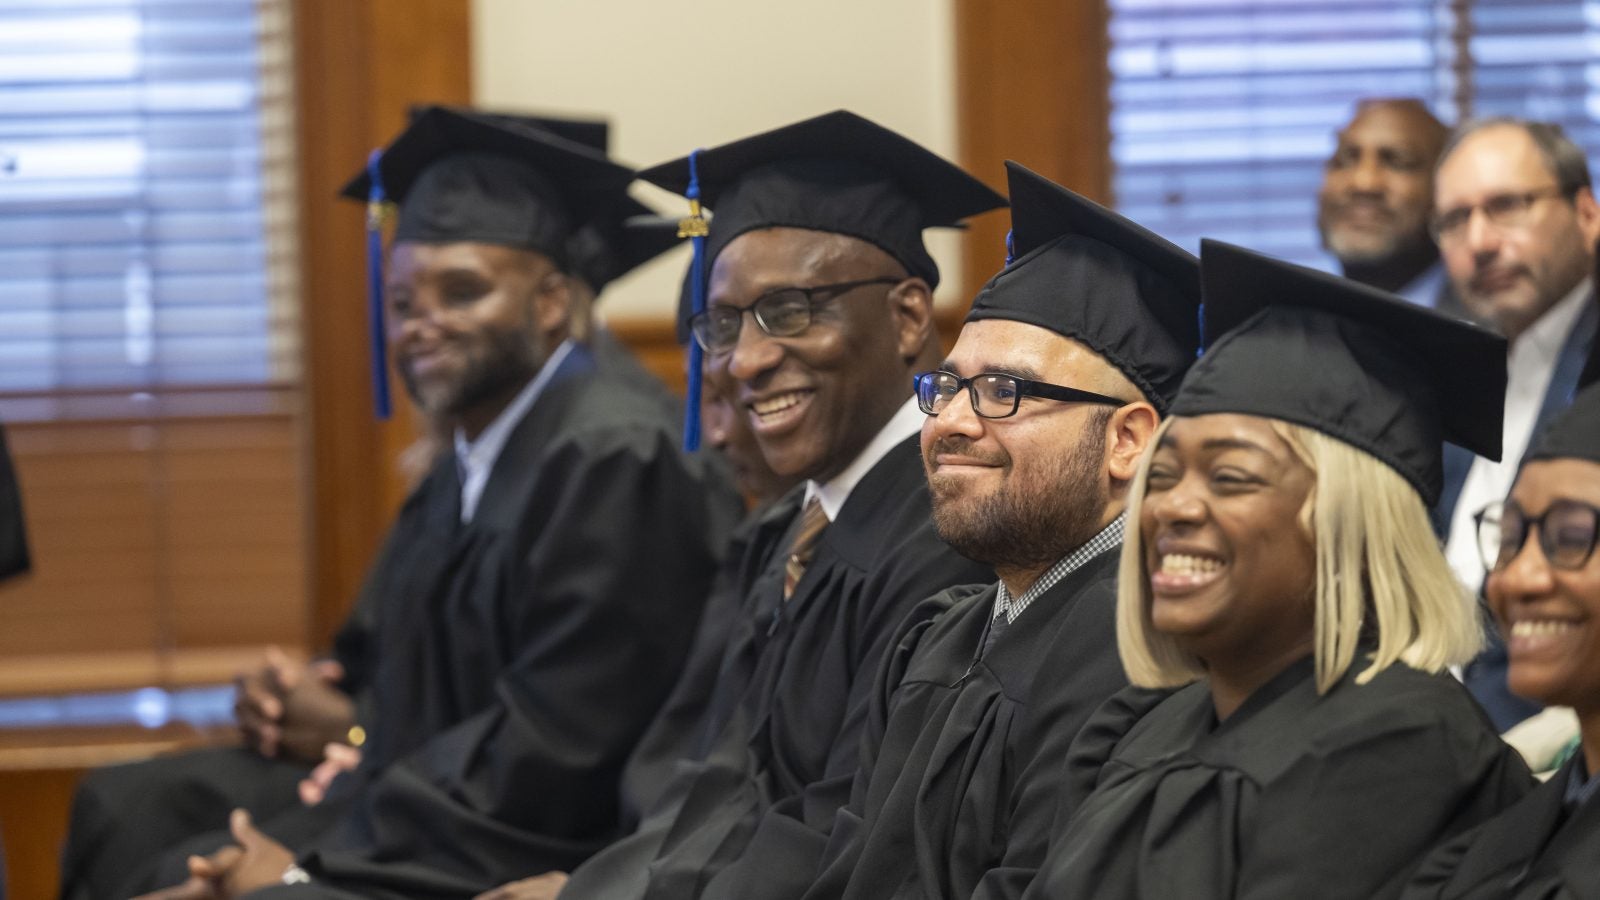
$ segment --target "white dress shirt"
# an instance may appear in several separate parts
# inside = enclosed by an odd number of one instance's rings
[[[1502,461],[1497,463],[1476,456],[1465,480],[1452,516],[1446,547],[1447,557],[1460,582],[1476,595],[1486,573],[1477,547],[1475,515],[1488,505],[1506,499],[1530,442],[1537,417],[1549,388],[1562,349],[1591,292],[1591,281],[1587,279],[1550,309],[1510,345],[1507,362],[1508,379],[1503,430]]]
[[[570,339],[558,346],[536,375],[483,431],[474,440],[468,441],[460,427],[454,433],[454,443],[461,484],[461,520],[464,524],[472,520],[493,467],[512,431],[532,406],[573,348]]]
[[[915,396],[907,399],[851,463],[837,475],[825,483],[807,480],[805,499],[808,503],[814,496],[818,499],[829,521],[834,521],[857,483],[892,449],[911,435],[918,434],[927,416],[919,409]]]

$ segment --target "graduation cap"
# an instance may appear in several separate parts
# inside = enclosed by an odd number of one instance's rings
[[[1124,373],[1159,410],[1168,407],[1200,345],[1200,262],[1191,254],[1129,220],[1009,160],[1007,164],[1012,219],[1011,262],[985,285],[974,301],[967,320],[1004,319],[1034,324],[1085,344]]]
[[[624,187],[618,191],[611,204],[599,208],[575,230],[567,245],[573,272],[585,281],[598,298],[609,283],[677,245],[677,221],[660,215],[657,211],[631,197]],[[514,127],[539,129],[590,148],[603,155],[610,155],[610,125],[603,119],[586,119],[478,111],[474,114],[493,122]],[[412,112],[413,119],[429,107],[415,107]]]
[[[1218,241],[1203,240],[1201,255],[1205,351],[1190,371],[1170,412],[1175,415],[1238,413],[1275,418],[1315,429],[1375,456],[1411,483],[1430,507],[1437,501],[1442,486],[1441,441],[1448,440],[1493,460],[1500,459],[1506,373],[1506,340],[1482,328],[1426,309],[1356,282],[1288,263]]]
[[[1555,416],[1535,439],[1532,447],[1524,456],[1523,463],[1539,460],[1569,457],[1600,462],[1600,339],[1596,339],[1591,345],[1589,357],[1570,406]]]
[[[695,313],[703,310],[706,274],[723,248],[743,233],[782,226],[841,234],[878,246],[911,273],[936,287],[940,272],[923,243],[922,230],[931,227],[957,227],[964,218],[1006,205],[1002,197],[952,163],[907,138],[851,112],[839,110],[689,155],[642,171],[639,178],[690,198],[691,214],[679,231],[697,244],[690,275]],[[686,426],[686,447],[698,443],[698,381],[700,365],[698,345],[691,343],[690,390]],[[709,227],[700,216],[701,203],[716,212]]]
[[[382,319],[381,230],[383,205],[392,200],[400,209],[393,240],[438,243],[465,241],[495,244],[543,253],[565,270],[572,266],[569,242],[578,227],[615,208],[618,196],[632,179],[632,171],[607,159],[603,152],[545,130],[521,126],[508,117],[440,106],[413,109],[407,127],[384,149],[373,152],[364,171],[342,188],[342,196],[368,202],[369,315],[378,416],[388,417],[388,395]]]

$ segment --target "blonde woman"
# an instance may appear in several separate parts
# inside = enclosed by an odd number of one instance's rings
[[[1600,897],[1600,672],[1600,557],[1595,554],[1600,506],[1600,354],[1592,353],[1586,387],[1539,438],[1518,475],[1508,500],[1480,518],[1480,539],[1489,571],[1486,591],[1508,646],[1508,682],[1513,692],[1546,705],[1571,707],[1578,715],[1581,740],[1573,756],[1549,781],[1505,813],[1441,849],[1426,862],[1405,895],[1408,900],[1471,900]]]
[[[1218,339],[1192,369],[1136,481],[1119,581],[1118,642],[1131,682],[1148,690],[1115,697],[1081,733],[1070,754],[1069,785],[1049,857],[1028,895],[1041,898],[1367,898],[1393,896],[1428,847],[1493,815],[1526,792],[1532,778],[1445,669],[1474,655],[1481,638],[1472,604],[1459,590],[1429,528],[1425,507],[1439,492],[1441,435],[1486,455],[1497,456],[1505,377],[1503,340],[1350,282],[1208,241],[1202,251],[1206,331]]]

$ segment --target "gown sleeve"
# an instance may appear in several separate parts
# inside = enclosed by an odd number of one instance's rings
[[[500,637],[514,652],[495,684],[493,705],[436,735],[375,778],[353,818],[305,857],[312,875],[339,882],[400,884],[399,894],[468,886],[473,892],[551,869],[568,869],[616,836],[619,770],[681,668],[720,548],[706,489],[663,433],[616,434],[614,429],[601,434],[579,431],[538,461],[551,475],[533,493],[525,529],[536,529],[538,537],[508,536],[491,561],[457,589],[505,597]]]
[[[1240,806],[1238,899],[1293,897],[1301,898],[1396,897],[1430,847],[1486,820],[1527,791],[1531,778],[1521,760],[1480,723],[1424,709],[1381,709],[1365,722],[1329,723],[1308,753],[1256,797],[1246,796]]]
[[[973,895],[973,900],[997,900],[1021,897],[1035,878],[1047,852],[1051,836],[1062,831],[1073,809],[1094,789],[1101,768],[1109,760],[1120,741],[1148,711],[1172,694],[1167,690],[1153,690],[1128,686],[1112,695],[1091,716],[1077,733],[1041,752],[1021,774],[1017,789],[1019,800],[1002,863],[984,874]]]

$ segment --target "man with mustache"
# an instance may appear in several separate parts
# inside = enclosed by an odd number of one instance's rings
[[[1337,258],[1345,277],[1398,294],[1423,306],[1453,306],[1436,246],[1427,228],[1433,208],[1432,169],[1449,130],[1416,98],[1368,99],[1358,104],[1354,117],[1337,135],[1336,148],[1324,166],[1324,181],[1319,193],[1317,225],[1323,248]]]
[[[1436,526],[1447,536],[1447,556],[1464,585],[1476,592],[1485,576],[1476,547],[1476,513],[1507,495],[1532,434],[1569,403],[1600,319],[1591,278],[1596,238],[1600,238],[1600,215],[1584,153],[1554,125],[1512,118],[1493,118],[1466,124],[1453,134],[1442,151],[1435,178],[1435,206],[1432,225],[1455,294],[1470,315],[1496,328],[1510,341],[1502,463],[1494,463],[1447,444],[1444,489],[1434,513]],[[1468,668],[1465,681],[1502,731],[1536,711],[1535,705],[1511,695],[1506,687],[1504,650],[1496,643]]]
[[[1127,495],[1138,461],[1198,349],[1198,265],[1194,257],[1139,226],[1010,162],[1013,260],[978,293],[955,346],[936,370],[918,376],[918,398],[924,414],[921,442],[937,530],[956,550],[994,566],[999,581],[951,589],[934,602],[949,609],[930,621],[912,616],[881,664],[850,801],[826,834],[794,833],[780,853],[742,859],[724,878],[743,877],[716,897],[815,898],[972,897],[1020,893],[1042,858],[1056,811],[1065,748],[1095,709],[1126,683],[1115,648],[1114,595]]]
[[[620,813],[615,799],[623,766],[680,671],[738,503],[730,490],[680,449],[677,424],[645,390],[609,375],[570,334],[571,279],[582,276],[572,239],[584,222],[619,197],[632,173],[583,145],[473,112],[435,107],[423,111],[346,192],[365,198],[376,183],[400,205],[386,272],[388,338],[398,370],[425,416],[451,424],[452,445],[403,507],[336,648],[345,676],[339,683],[366,735],[360,767],[334,781],[325,800],[255,827],[241,810],[232,815],[234,845],[190,864],[191,881],[161,896],[234,896],[289,880],[371,896],[470,895],[526,872],[523,866],[570,867],[616,837]],[[107,888],[90,896],[127,896]]]
[[[900,135],[841,110],[713,148],[641,173],[647,181],[702,199],[713,211],[704,251],[704,302],[690,312],[691,332],[704,353],[708,376],[744,417],[773,473],[806,482],[761,517],[744,560],[742,600],[724,636],[696,647],[687,672],[715,673],[690,751],[680,757],[631,836],[602,851],[566,878],[556,873],[519,886],[518,897],[606,898],[644,897],[680,900],[713,894],[723,868],[798,829],[823,829],[847,799],[876,664],[901,620],[924,599],[956,584],[990,580],[989,570],[951,551],[934,530],[915,435],[922,418],[912,394],[912,374],[934,367],[940,349],[932,315],[932,292],[940,273],[923,242],[922,232],[1004,204],[1002,198],[963,171]]]

